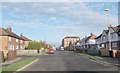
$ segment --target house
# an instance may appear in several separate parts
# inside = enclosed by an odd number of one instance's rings
[[[63,49],[67,49],[69,47],[70,41],[73,45],[74,44],[78,41],[80,41],[80,38],[75,36],[69,36],[65,37],[62,41],[62,46],[65,48]]]
[[[117,33],[118,35],[118,46],[117,44],[119,50],[120,48],[120,25],[118,25]]]
[[[118,35],[116,31],[118,30],[118,29],[117,25],[116,27],[114,27],[110,25],[108,28],[110,36],[109,37],[110,40],[109,40],[111,44],[111,49],[118,49],[117,45],[118,43]]]
[[[20,36],[21,39],[22,37],[22,40],[20,40],[20,49],[26,49],[28,46],[29,42],[33,41],[32,40],[24,36],[23,35],[22,33]]]
[[[97,37],[95,38],[96,40],[97,47],[104,48],[108,48],[109,47],[108,36],[109,31],[107,30],[103,30],[102,34],[101,34]]]
[[[86,47],[86,42],[85,44],[86,37],[80,40],[80,47],[83,49],[87,48]]]
[[[96,47],[99,48],[101,47],[101,41],[102,43],[101,38],[102,34],[101,34],[95,38],[96,42]]]
[[[100,34],[96,39],[96,43],[98,48],[99,47],[109,49],[118,49],[118,41],[119,39],[116,31],[118,30],[118,27],[114,27],[110,25],[108,28],[108,30],[103,30],[102,34]]]
[[[5,58],[6,58],[9,51],[15,51],[19,49],[19,40],[21,40],[21,38],[13,32],[12,33],[12,28],[10,26],[6,29],[0,27],[0,32],[1,30],[0,35],[0,39],[1,43],[0,44],[1,44],[0,51],[3,51]]]
[[[85,48],[94,48],[94,47],[96,43],[95,38],[96,38],[96,34],[95,36],[92,32],[91,35],[86,38],[85,41]]]

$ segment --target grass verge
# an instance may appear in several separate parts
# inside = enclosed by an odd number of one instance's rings
[[[98,56],[94,56],[86,54],[79,53],[80,56],[86,57],[92,59],[102,59],[102,58]]]
[[[37,59],[35,58],[28,58],[26,59],[25,59],[21,61],[10,65],[5,67],[2,67],[2,73],[11,73],[21,68],[34,61],[35,60]]]

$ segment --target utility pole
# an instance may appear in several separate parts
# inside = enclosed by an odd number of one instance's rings
[[[106,12],[108,19],[108,31],[110,27],[111,27],[109,21],[109,9],[105,9],[104,11]],[[109,46],[109,50],[111,50],[111,39],[110,30],[108,33],[108,38]]]

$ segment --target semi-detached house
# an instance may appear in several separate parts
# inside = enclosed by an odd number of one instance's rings
[[[102,34],[100,34],[96,39],[97,48],[98,47],[109,49],[111,47],[111,49],[118,49],[119,47],[118,48],[119,43],[118,45],[119,38],[116,31],[118,30],[118,26],[114,27],[113,26],[109,26],[108,29],[109,30],[103,30]],[[110,45],[111,45],[112,46],[110,46]]]
[[[15,51],[19,49],[20,43],[19,45],[19,40],[22,40],[22,38],[21,38],[13,32],[12,33],[12,29],[9,25],[9,28],[5,29],[4,28],[0,28],[0,42],[1,40],[0,44],[1,46],[0,47],[0,51],[3,51],[5,57],[7,57],[7,53],[10,51]]]

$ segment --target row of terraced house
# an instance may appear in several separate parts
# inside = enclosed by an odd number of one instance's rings
[[[13,32],[11,27],[9,26],[7,29],[0,27],[0,52],[3,52],[4,58],[8,58],[8,55],[10,51],[12,51],[16,52],[16,50],[25,49],[28,45],[28,44],[31,40],[21,34],[20,35],[20,36]]]
[[[84,49],[85,48],[94,48],[92,49],[96,48],[100,48],[113,49],[118,49],[116,50],[120,49],[120,36],[118,34],[120,31],[120,25],[114,27],[111,25],[110,25],[107,30],[103,30],[103,32],[98,36],[94,35],[96,34],[91,33],[91,35],[87,37],[84,37],[84,38],[80,40],[80,47]]]

